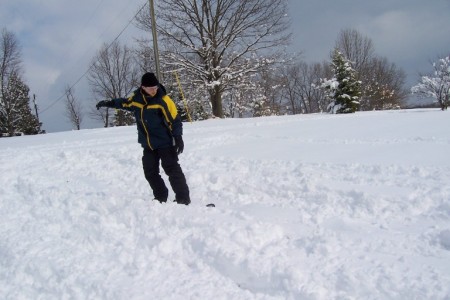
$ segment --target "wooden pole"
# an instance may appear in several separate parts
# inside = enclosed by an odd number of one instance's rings
[[[153,39],[154,60],[155,61],[156,73],[158,80],[162,80],[160,71],[159,56],[158,44],[157,39],[156,22],[155,15],[154,4],[153,0],[149,0],[150,8],[151,20],[151,24]]]

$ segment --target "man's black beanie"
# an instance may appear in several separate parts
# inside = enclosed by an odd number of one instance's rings
[[[141,86],[150,87],[156,86],[159,85],[159,82],[154,73],[146,72],[142,77],[141,82]]]

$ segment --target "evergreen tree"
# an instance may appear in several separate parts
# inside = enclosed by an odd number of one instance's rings
[[[14,133],[33,134],[39,134],[39,124],[37,118],[31,113],[29,93],[29,88],[15,72],[10,76],[2,95],[2,101],[0,122],[2,131],[8,133],[10,137],[16,134]]]
[[[335,78],[334,79],[337,84],[332,94],[333,102],[331,103],[329,108],[332,113],[354,113],[357,109],[359,105],[359,100],[361,93],[361,82],[356,79],[356,73],[349,61],[345,59],[341,52],[335,49],[332,59],[332,66]]]
[[[114,126],[123,126],[132,125],[136,123],[134,116],[131,112],[119,110],[116,110],[115,113]]]

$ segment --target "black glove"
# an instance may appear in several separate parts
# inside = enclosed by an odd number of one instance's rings
[[[99,110],[100,107],[106,107],[110,108],[114,107],[114,101],[110,100],[101,100],[103,101],[99,101],[96,105],[97,110]]]
[[[184,143],[182,137],[183,136],[176,136],[174,137],[175,141],[175,149],[178,155],[182,153],[184,149]]]

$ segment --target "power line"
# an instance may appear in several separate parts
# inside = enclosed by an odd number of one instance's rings
[[[130,20],[117,36],[114,39],[107,47],[106,50],[110,50],[109,49],[119,38],[123,33],[129,26],[131,23],[142,10],[147,6],[147,1],[137,12]],[[94,65],[95,63],[94,61],[89,67],[70,87],[70,89],[74,88],[88,73]],[[48,106],[44,109],[40,111],[41,114],[45,112],[51,108],[62,99],[67,95],[63,94]]]

